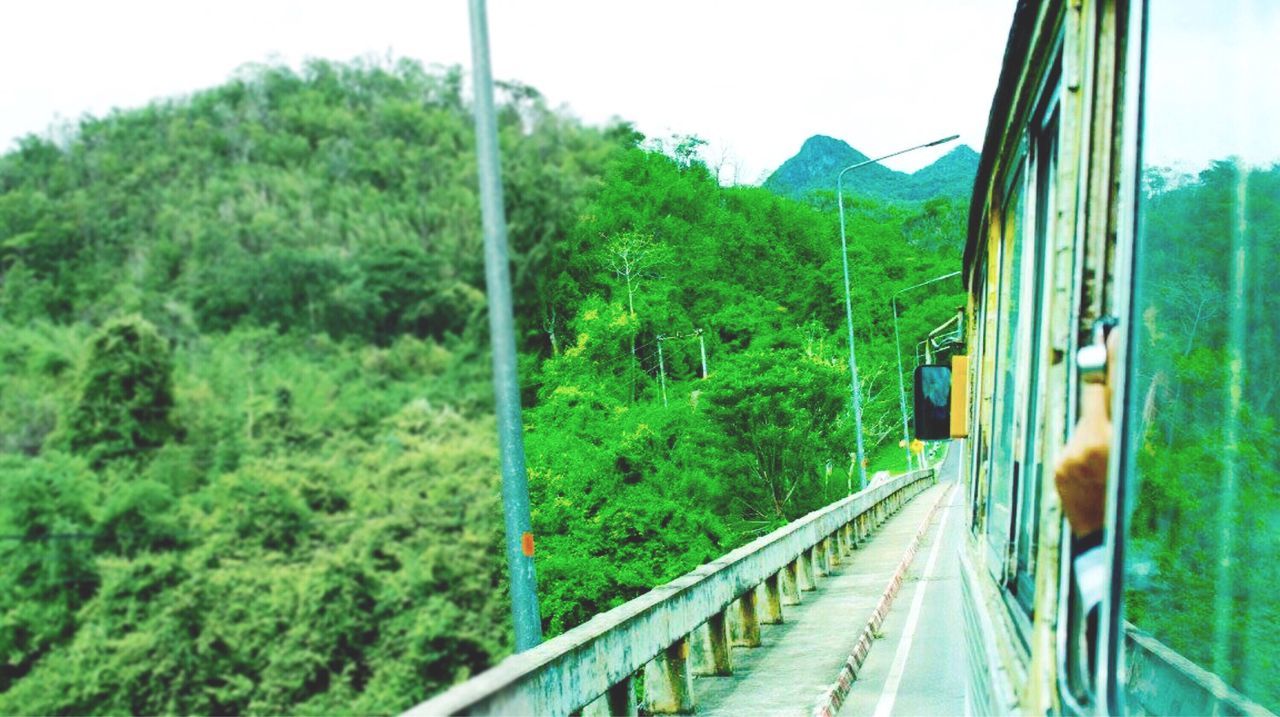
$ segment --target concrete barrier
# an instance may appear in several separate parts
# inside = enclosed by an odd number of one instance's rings
[[[694,709],[689,681],[695,669],[729,670],[728,660],[713,660],[710,669],[703,664],[703,637],[697,631],[712,620],[719,638],[726,623],[744,622],[746,642],[759,630],[755,612],[766,602],[771,619],[782,620],[781,606],[801,599],[838,548],[842,531],[850,537],[851,549],[862,542],[872,529],[916,494],[936,482],[936,471],[927,469],[899,476],[818,510],[562,634],[530,650],[512,656],[491,669],[404,713],[413,716],[467,714],[567,715],[577,711],[618,714],[627,694],[634,694],[633,675],[644,670],[646,709],[652,713],[688,713]],[[763,584],[770,600],[756,600],[756,589]],[[695,666],[690,667],[691,642],[696,646]],[[624,713],[634,713],[634,703]]]
[[[1169,715],[1173,714],[1275,716],[1266,709],[1228,686],[1220,677],[1197,665],[1131,624],[1125,623],[1125,659],[1126,665],[1125,704],[1127,713],[1133,715]]]

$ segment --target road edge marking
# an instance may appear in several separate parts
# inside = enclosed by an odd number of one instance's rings
[[[833,683],[821,692],[811,712],[812,717],[834,717],[842,705],[857,676],[858,671],[865,660],[875,639],[875,635],[888,613],[922,541],[939,509],[956,484],[952,481],[935,501],[909,545],[903,558],[862,631],[853,651],[846,659]]]
[[[946,527],[954,505],[948,504],[943,510],[936,538],[925,566],[924,572],[915,592],[902,636],[900,640],[883,690],[873,712],[873,717],[888,717],[892,712],[917,628],[923,604],[931,578],[934,574]]]

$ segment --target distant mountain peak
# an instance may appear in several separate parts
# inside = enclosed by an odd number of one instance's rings
[[[846,176],[845,185],[849,194],[874,196],[887,199],[917,201],[939,196],[969,196],[978,166],[979,154],[966,145],[959,145],[933,163],[913,173],[898,172],[878,164],[866,167]],[[797,154],[786,161],[765,180],[764,186],[776,193],[802,199],[816,191],[834,189],[838,172],[845,167],[866,160],[867,156],[842,140],[824,135],[813,135],[805,140]]]
[[[955,147],[926,168],[935,167],[943,164],[972,163],[975,167],[980,158],[980,154],[967,145],[962,144]]]
[[[846,142],[842,140],[824,135],[814,135],[805,140],[800,151],[801,154],[810,153],[848,153],[861,154]]]

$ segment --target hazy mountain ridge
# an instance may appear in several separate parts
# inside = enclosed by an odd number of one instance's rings
[[[895,200],[919,201],[938,196],[967,197],[971,194],[980,155],[967,145],[960,145],[933,163],[913,173],[899,172],[880,165],[871,165],[845,175],[845,186],[851,194]],[[806,140],[798,153],[786,161],[766,179],[763,186],[778,194],[802,200],[816,191],[834,191],[838,172],[843,168],[867,160],[867,156],[841,140],[821,135],[815,135]]]

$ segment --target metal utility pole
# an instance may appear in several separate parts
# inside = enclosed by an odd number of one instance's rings
[[[956,271],[901,289],[893,294],[891,301],[893,309],[895,344],[897,353],[901,416],[903,425],[904,446],[907,454],[907,467],[909,472],[912,467],[911,441],[905,402],[904,370],[902,360],[898,327],[898,314],[896,306],[896,298],[905,292],[957,276],[962,272]]]
[[[698,328],[696,332],[699,340],[701,357],[702,371],[702,378],[706,380],[708,373],[707,362],[704,337],[702,329]]]
[[[662,347],[662,341],[666,338],[658,335],[657,340],[658,354],[660,370],[660,378],[661,392],[664,408],[668,405],[667,400],[667,396],[665,384],[665,368]]]
[[[476,142],[484,241],[484,253],[501,468],[507,556],[509,568],[516,651],[521,652],[536,646],[541,642],[540,612],[537,597],[529,500],[516,357],[507,239],[491,72],[485,0],[470,0],[470,20],[474,77]]]
[[[842,187],[843,176],[848,172],[874,163],[918,149],[939,145],[957,139],[960,135],[953,135],[948,137],[894,152],[846,167],[838,173],[837,181],[840,233],[842,255],[849,350],[849,359],[851,374],[851,409],[855,420],[856,442],[856,452],[860,484],[859,489],[867,487],[866,468],[863,439],[861,401],[855,353],[848,257]]]

